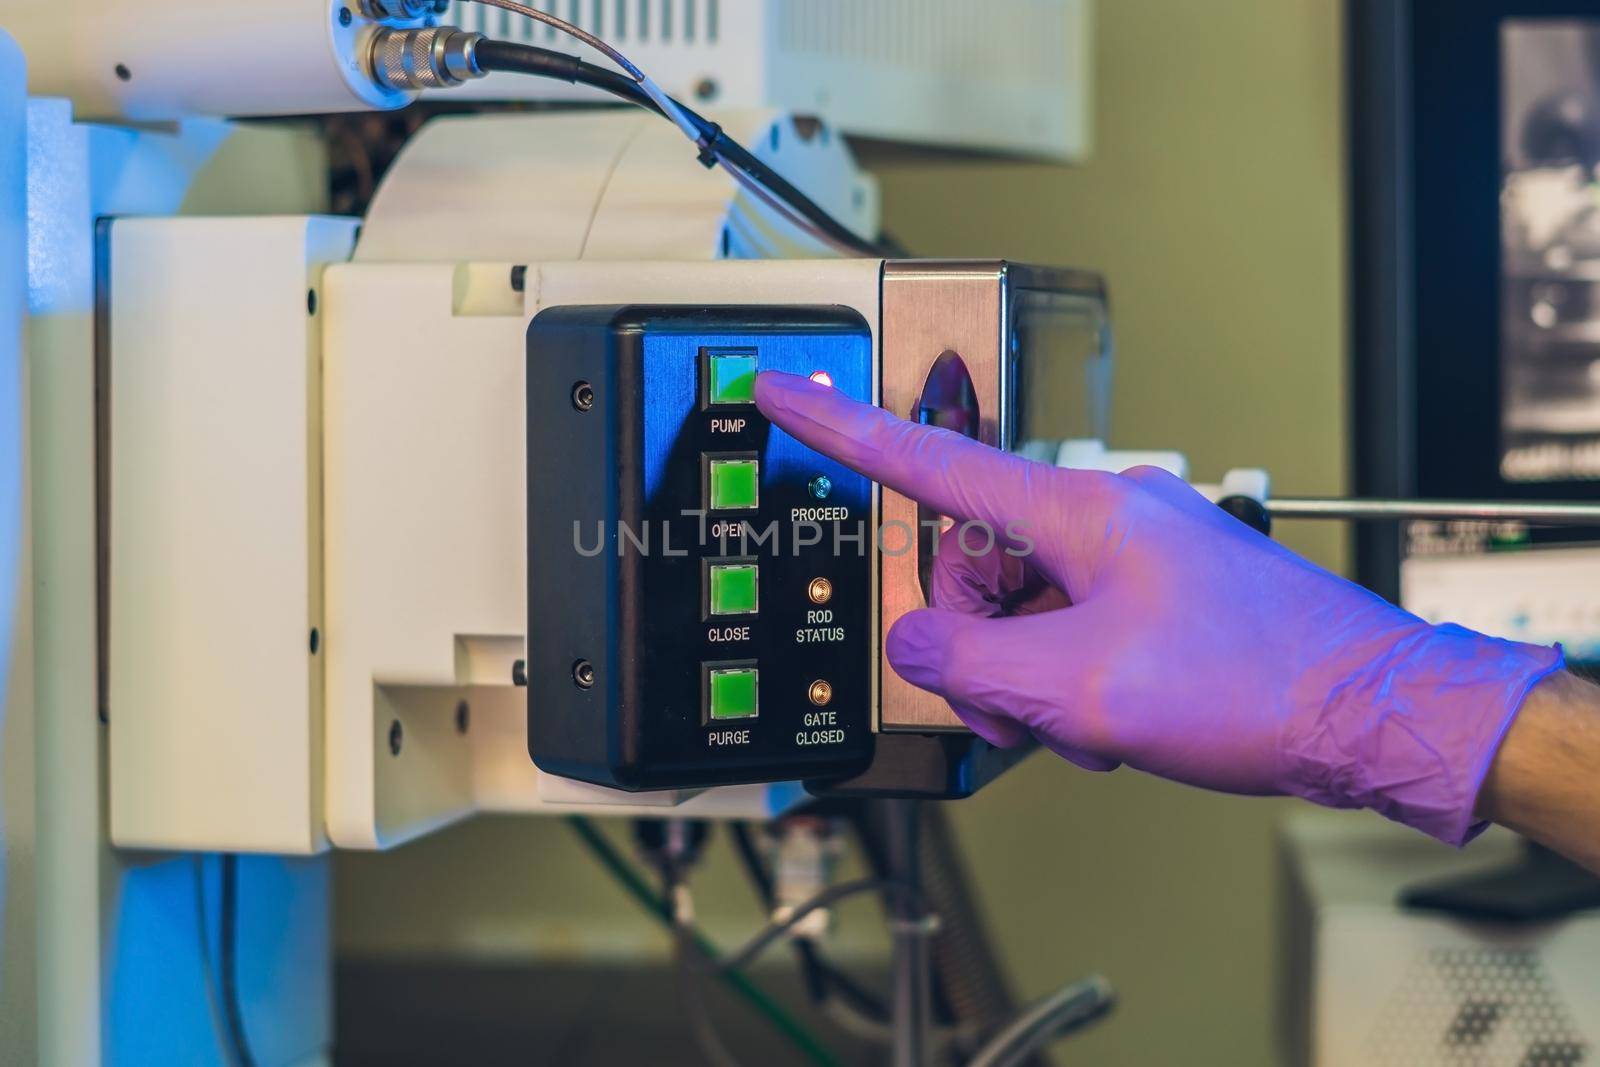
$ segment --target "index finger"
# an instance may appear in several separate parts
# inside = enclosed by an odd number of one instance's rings
[[[947,430],[910,423],[876,407],[852,400],[831,388],[799,376],[765,371],[756,379],[757,408],[775,424],[817,452],[824,453],[869,478],[950,518],[985,523],[1004,541],[1008,524],[1049,514],[1042,506],[1052,497],[1071,492],[1071,472],[1024,460]]]

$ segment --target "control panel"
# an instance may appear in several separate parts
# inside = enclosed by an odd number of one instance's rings
[[[553,307],[536,316],[528,333],[528,681],[530,754],[546,772],[633,791],[850,775],[871,761],[876,630],[874,489],[869,481],[804,446],[768,422],[755,406],[756,375],[766,369],[808,375],[865,402],[873,400],[873,340],[859,314],[839,307]]]

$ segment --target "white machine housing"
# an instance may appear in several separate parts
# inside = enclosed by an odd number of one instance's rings
[[[29,95],[70,99],[79,120],[171,121],[198,116],[220,117],[304,114],[400,108],[416,96],[383,88],[370,77],[362,58],[378,25],[360,15],[360,0],[280,0],[270,3],[217,3],[213,0],[5,0],[0,3],[0,25],[16,38],[29,60]]]
[[[966,348],[948,334],[935,306],[918,347],[888,360],[889,298],[883,259],[834,258],[717,173],[687,165],[676,130],[643,114],[484,116],[436,121],[416,136],[387,178],[352,250],[353,221],[309,218],[114,221],[108,233],[109,685],[113,842],[126,847],[309,854],[328,848],[386,849],[476,813],[589,810],[767,817],[802,798],[798,784],[639,795],[602,789],[542,774],[526,755],[526,692],[515,685],[527,620],[525,338],[529,321],[547,306],[596,304],[821,305],[851,308],[872,327],[880,365],[904,363],[917,383],[940,352]],[[785,117],[757,112],[725,115],[722,121],[863,234],[876,229],[876,190],[837,140]],[[961,727],[940,701],[917,732]],[[1005,337],[1004,318],[989,317],[990,347]],[[911,728],[890,714],[886,693],[881,731]]]
[[[532,0],[542,9],[569,19],[617,45],[669,92],[700,109],[769,109],[816,117],[840,133],[886,140],[1077,161],[1087,158],[1092,144],[1092,0],[574,0]],[[368,70],[372,36],[381,26],[422,24],[371,19],[362,0],[301,0],[220,4],[209,0],[0,0],[0,21],[30,57],[30,94],[70,99],[80,120],[172,121],[197,116],[232,117],[311,114],[404,107],[418,95],[379,87]],[[456,0],[434,22],[561,51],[609,66],[609,60],[549,26],[480,3]],[[499,73],[427,95],[449,101],[601,101],[599,92],[554,81]]]
[[[1520,854],[1521,840],[1508,831],[1493,830],[1464,853],[1363,814],[1304,812],[1289,819],[1283,834],[1287,954],[1282,996],[1286,1063],[1301,1067],[1411,1067],[1418,1064],[1458,1064],[1491,1067],[1584,1063],[1599,1044],[1600,916],[1592,912],[1549,923],[1497,924],[1403,910],[1397,902],[1402,891],[1420,883],[1473,874],[1514,862]]]
[[[498,591],[443,644],[382,659],[383,641],[343,640],[341,590],[360,573],[328,569],[362,554],[325,505],[342,444],[326,425],[339,367],[389,369],[338,350],[340,320],[366,345],[385,334],[355,329],[362,317],[403,321],[416,309],[443,329],[435,361],[471,360],[473,338],[520,337],[536,293],[579,293],[581,273],[618,260],[672,284],[734,272],[715,258],[828,255],[692,160],[692,152],[670,128],[630,114],[509,120],[500,146],[525,158],[474,186],[472,159],[449,151],[449,123],[426,132],[401,168],[350,259],[354,220],[319,217],[296,164],[311,140],[301,131],[214,119],[401,107],[411,97],[379,91],[360,69],[370,22],[338,0],[226,5],[200,0],[0,0],[0,75],[0,169],[7,254],[27,239],[24,577],[4,727],[7,912],[35,936],[6,938],[0,1033],[12,1059],[46,1063],[227,1062],[207,996],[215,979],[210,943],[221,905],[219,862],[199,850],[259,851],[238,864],[239,989],[256,1063],[307,1066],[332,1062],[330,870],[329,846],[387,847],[479,810],[542,810],[565,785],[542,782],[520,746],[521,698],[502,679],[507,648]],[[825,127],[764,113],[723,118],[728,128],[861,234],[877,232],[877,192]],[[761,816],[782,811],[799,797],[793,785],[642,798],[569,792],[558,809]],[[848,263],[755,266],[792,299],[855,284]],[[434,484],[393,480],[401,522],[382,532],[406,540]],[[523,451],[521,443],[482,469],[424,472],[462,483],[469,498]],[[332,678],[366,669],[364,701],[335,701]],[[23,298],[15,263],[0,264],[0,295],[14,308]],[[569,264],[534,273],[524,294],[509,285],[509,264]],[[381,300],[367,281],[387,272],[410,283]],[[498,449],[498,425],[454,427]],[[220,218],[186,220],[199,192]],[[492,365],[465,376],[476,389],[503,372]],[[249,497],[260,525],[237,521],[240,499]],[[485,222],[468,232],[455,225],[470,206]],[[250,181],[216,180],[243,159]],[[350,315],[335,309],[340,286],[353,294]],[[354,620],[382,638],[389,619]],[[437,433],[442,422],[417,420],[414,436]],[[148,493],[118,516],[117,497]],[[1017,149],[1052,151],[1048,135]],[[375,296],[357,315],[354,293]]]
[[[526,324],[543,306],[611,301],[843,304],[877,321],[879,260],[718,261],[729,255],[827,255],[716,172],[700,169],[671,125],[627,113],[442,119],[421,131],[394,168],[354,243],[355,222],[324,217],[114,220],[107,235],[108,537],[111,840],[123,847],[313,854],[329,847],[388,848],[478,812],[581,811],[770,817],[804,796],[797,784],[638,795],[617,793],[540,774],[526,754],[526,692],[512,685],[526,621],[523,379]],[[789,176],[865,233],[876,228],[876,191],[838,142],[769,112],[720,116],[734,134],[775,154]]]
[[[588,0],[575,4],[536,0],[535,6],[567,18],[621,48],[671,93],[695,106],[766,107],[819,117],[845,134],[939,146],[1013,153],[1077,161],[1087,157],[1092,148],[1093,0]],[[604,62],[596,53],[561,39],[552,29],[470,0],[456,0],[444,17],[445,22],[494,37],[581,53],[591,61]],[[439,94],[494,100],[595,100],[593,90],[495,73],[485,80]]]

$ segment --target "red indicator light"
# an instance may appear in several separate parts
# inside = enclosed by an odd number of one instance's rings
[[[832,377],[828,372],[819,370],[813,373],[809,376],[809,380],[825,387],[832,388],[834,384]]]

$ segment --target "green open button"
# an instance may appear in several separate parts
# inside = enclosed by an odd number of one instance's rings
[[[759,713],[759,671],[753,667],[740,666],[708,669],[708,720],[713,722],[757,718]]]
[[[708,493],[709,497],[708,505],[710,510],[756,510],[759,506],[759,461],[754,459],[714,459],[709,461]]]

